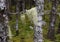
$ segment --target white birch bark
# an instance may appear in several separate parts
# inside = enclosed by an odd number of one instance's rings
[[[4,30],[3,19],[3,14],[0,13],[0,42],[4,41],[3,40],[4,32],[3,28]]]
[[[0,9],[3,10],[4,8],[5,6],[6,8],[5,4],[5,0],[0,0]]]
[[[0,35],[1,41],[2,42],[7,42],[7,33],[8,31],[7,30],[8,26],[7,28],[8,24],[8,17],[6,15],[7,10],[6,12],[5,10],[6,6],[5,2],[7,1],[5,0],[0,0],[0,7],[2,12],[1,15],[2,15],[1,18],[2,16],[1,20],[3,19],[3,21],[1,21],[1,22],[3,27],[0,26],[2,28],[0,29],[4,31],[0,31],[1,33],[0,32],[1,37]],[[5,11],[2,11],[3,10]],[[2,35],[1,36],[1,34],[2,34]]]
[[[44,0],[35,0],[36,4],[37,13],[37,17],[38,19],[37,24],[33,24],[35,25],[34,30],[34,42],[43,42],[43,37],[42,24],[43,24],[42,21],[42,15],[44,14],[43,10],[44,12]]]
[[[16,35],[18,35],[18,22],[19,10],[19,0],[17,0],[16,9],[17,14],[16,15]]]
[[[8,30],[8,18],[7,14],[3,14],[4,20],[4,33],[3,40],[4,38],[3,42],[7,42]]]
[[[59,0],[52,0],[52,9],[50,13],[50,23],[48,31],[48,36],[47,34],[48,38],[50,38],[52,40],[56,39],[55,38],[55,28],[56,16],[57,12],[56,14],[57,10],[57,1]]]

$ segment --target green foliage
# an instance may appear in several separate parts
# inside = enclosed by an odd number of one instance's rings
[[[11,40],[14,42],[33,42],[33,38],[34,32],[32,29],[31,30],[29,26],[34,26],[33,23],[32,24],[28,17],[26,14],[25,17],[26,24],[22,23],[21,19],[20,18],[19,16],[19,35],[17,36],[13,36],[13,38]],[[47,23],[45,24],[47,25],[43,26],[43,30],[44,42],[54,42],[48,39],[47,38],[47,34],[49,26],[49,24],[50,18],[49,20],[50,15],[46,15],[46,13],[43,17],[43,20]],[[15,35],[16,33],[15,27],[16,21],[15,22],[16,18],[16,15],[11,15],[12,19],[9,24],[11,27],[12,34]],[[52,7],[51,3],[45,2],[45,10],[51,10],[51,5]],[[57,15],[57,17],[55,27],[56,32],[57,31],[59,22],[60,22],[60,16]],[[60,42],[60,34],[55,34],[56,36],[56,42]],[[58,10],[57,8],[58,12],[60,12],[59,8],[60,6],[58,6]],[[27,6],[26,6],[28,10],[29,8],[28,4]],[[12,7],[13,10],[15,10],[15,7]],[[48,3],[48,4],[47,5],[47,3]]]

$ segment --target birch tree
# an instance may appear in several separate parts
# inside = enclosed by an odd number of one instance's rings
[[[3,21],[3,15],[0,11],[0,42],[4,41],[3,40],[4,32],[3,33],[4,29],[3,31],[4,27],[3,23],[4,19]]]
[[[25,9],[25,0],[22,0],[22,6],[23,14],[26,10]]]
[[[7,11],[8,7],[6,6],[8,6],[7,1],[9,0],[0,0],[0,5],[1,13],[0,14],[1,18],[0,21],[1,19],[0,26],[0,30],[1,28],[0,33],[0,42],[9,42],[7,40],[8,28],[8,18],[7,13],[8,15]],[[3,21],[2,22],[2,20],[3,20]]]
[[[43,36],[42,25],[42,21],[43,23],[42,18],[43,13],[44,14],[43,10],[44,12],[44,0],[35,0],[37,12],[37,16],[38,20],[37,19],[37,24],[33,24],[35,25],[34,28],[34,42],[43,42]]]
[[[17,14],[16,15],[16,35],[18,35],[18,22],[19,10],[19,1],[21,0],[17,0],[16,9]]]
[[[56,39],[55,38],[55,26],[56,18],[57,6],[57,1],[59,0],[52,0],[52,8],[50,14],[50,24],[48,30],[48,35],[47,33],[48,38],[50,38],[52,40]]]

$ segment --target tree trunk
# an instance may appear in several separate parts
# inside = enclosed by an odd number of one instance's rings
[[[42,21],[42,15],[44,14],[43,10],[44,12],[44,0],[35,0],[37,12],[38,13],[37,16],[38,19],[37,24],[33,24],[35,25],[34,30],[34,42],[43,42],[43,37],[42,24],[43,24]]]
[[[25,11],[26,13],[25,8],[25,0],[22,0],[22,5],[23,15],[24,13]]]
[[[1,6],[0,5],[1,10],[0,15],[1,19],[0,17],[0,42],[8,42],[7,38],[8,36],[7,37],[8,33],[8,16],[7,13],[8,15],[7,11],[8,13],[7,9],[8,9],[7,5],[8,7],[7,0],[1,0],[3,5],[0,4]],[[4,8],[1,8],[2,7]]]
[[[16,15],[16,36],[19,34],[18,31],[19,33],[18,28],[18,22],[19,10],[19,2],[21,1],[17,0],[16,9],[17,14]]]
[[[47,33],[48,38],[54,41],[55,39],[55,26],[56,18],[57,6],[57,0],[53,0],[52,3],[52,9],[50,13],[50,24],[48,30],[48,35]]]

